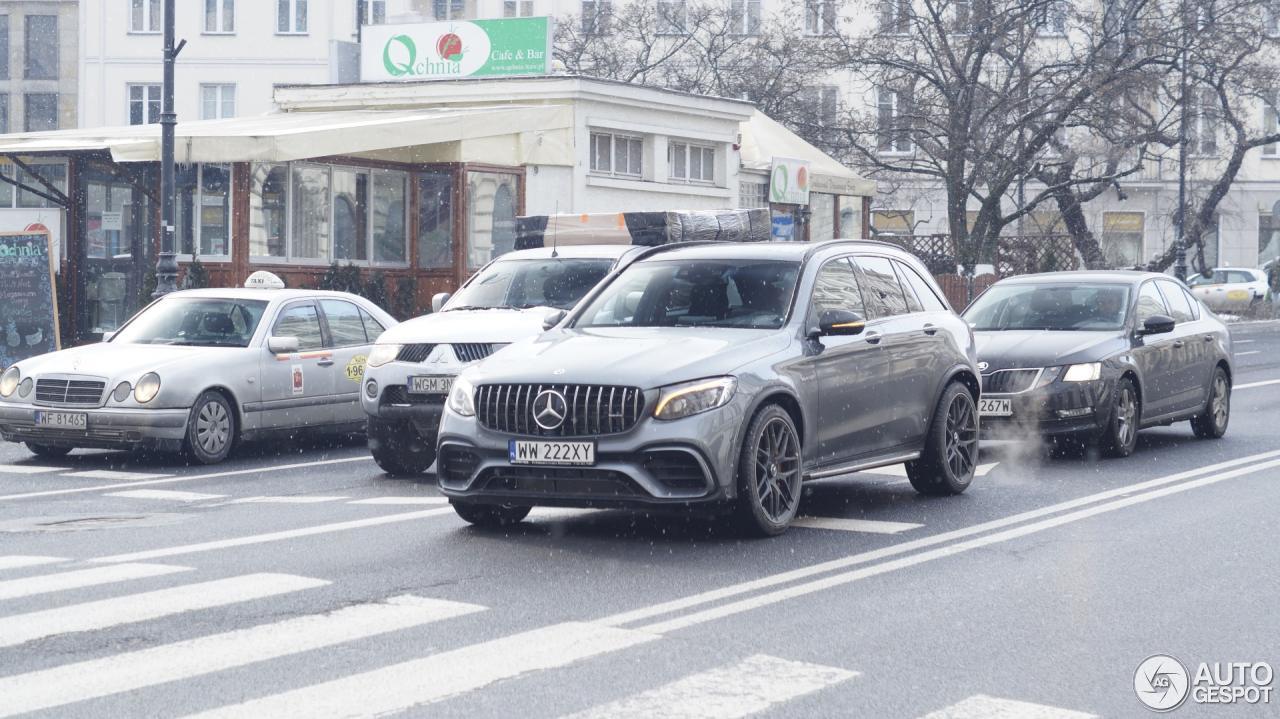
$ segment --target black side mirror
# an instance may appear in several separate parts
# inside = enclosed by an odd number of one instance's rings
[[[818,335],[845,336],[859,335],[865,328],[865,321],[863,317],[852,311],[836,309],[829,309],[822,312],[819,317]]]
[[[548,313],[544,318],[542,324],[542,329],[545,331],[549,330],[557,325],[567,316],[567,311],[560,309]]]
[[[1175,320],[1169,316],[1156,314],[1147,318],[1140,329],[1138,334],[1145,335],[1150,335],[1168,333],[1173,331],[1175,326]]]

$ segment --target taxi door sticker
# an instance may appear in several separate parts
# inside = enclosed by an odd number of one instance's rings
[[[367,359],[367,355],[355,355],[348,363],[345,368],[345,375],[348,380],[355,382],[359,382],[362,378],[366,365]]]
[[[294,364],[292,367],[291,373],[292,377],[292,394],[296,396],[304,394],[304,375],[302,365]]]

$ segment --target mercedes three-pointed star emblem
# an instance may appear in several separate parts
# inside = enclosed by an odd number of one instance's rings
[[[532,406],[532,412],[535,423],[544,430],[557,430],[563,423],[567,415],[567,403],[563,395],[557,390],[549,389],[541,392],[535,397]]]

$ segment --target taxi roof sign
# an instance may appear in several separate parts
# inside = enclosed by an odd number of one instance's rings
[[[285,282],[279,277],[273,273],[260,270],[251,274],[245,282],[244,287],[250,289],[285,289]]]

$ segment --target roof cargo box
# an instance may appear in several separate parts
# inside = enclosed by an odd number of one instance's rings
[[[769,241],[771,219],[769,209],[740,209],[734,210],[640,212],[545,215],[518,217],[515,249],[530,249],[554,245],[625,244],[652,246],[678,242],[703,241]]]

